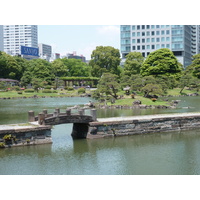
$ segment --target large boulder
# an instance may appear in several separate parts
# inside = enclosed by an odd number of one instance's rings
[[[140,105],[141,103],[141,101],[139,100],[135,100],[133,103],[133,105]]]

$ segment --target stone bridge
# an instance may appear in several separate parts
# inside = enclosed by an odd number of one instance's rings
[[[73,138],[86,138],[88,131],[89,127],[89,123],[92,122],[96,121],[96,111],[95,109],[91,109],[90,112],[91,115],[85,115],[85,110],[83,109],[78,110],[78,113],[73,113],[72,114],[71,109],[66,109],[66,111],[65,113],[61,113],[59,108],[56,108],[54,112],[55,113],[52,113],[48,114],[46,109],[43,110],[43,112],[39,113],[38,116],[35,116],[34,111],[29,111],[28,114],[29,122],[38,122],[39,125],[45,125],[43,126],[50,125],[56,125],[69,123],[73,123],[73,127],[72,134],[71,134]]]

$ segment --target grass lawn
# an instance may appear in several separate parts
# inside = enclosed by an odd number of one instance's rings
[[[197,91],[195,90],[184,89],[181,94],[180,91],[182,89],[178,88],[173,88],[175,89],[170,89],[168,90],[168,94],[167,95],[177,96],[180,95],[185,95],[195,93],[197,93]]]
[[[133,99],[128,96],[125,96],[125,99],[120,99],[116,100],[114,104],[111,104],[109,101],[108,105],[121,105],[121,106],[123,105],[132,106],[134,101],[139,100],[141,101],[141,104],[146,105],[168,105],[168,102],[159,100],[159,98],[157,101],[153,102],[151,99],[140,96],[135,96],[135,98]]]
[[[66,91],[60,91],[60,90],[56,93],[42,93],[42,91],[30,93],[27,93],[23,91],[22,94],[18,94],[18,92],[16,91],[8,91],[6,92],[0,91],[0,98],[7,98],[11,97],[9,98],[16,97],[30,97],[36,95],[39,97],[45,96],[48,97],[57,97],[61,96],[66,97],[73,96],[77,96],[78,94],[77,90],[68,91],[64,90]],[[89,93],[88,91],[85,92]]]

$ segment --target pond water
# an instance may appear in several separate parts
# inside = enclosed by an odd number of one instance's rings
[[[53,144],[20,147],[14,148],[0,149],[0,174],[3,175],[86,175],[156,175],[158,174],[163,175],[168,174],[172,175],[179,174],[200,174],[200,130],[150,134],[91,140],[73,140],[71,136],[72,124],[55,125],[52,131],[52,136]],[[44,109],[48,109],[49,114],[57,107],[64,111],[68,107],[76,105],[82,105],[89,102],[90,98],[73,97],[71,98],[51,98],[29,99],[20,99],[0,100],[0,124],[7,124],[27,122],[27,111],[34,110],[36,114],[40,112]],[[110,117],[170,113],[196,112],[200,111],[199,97],[177,97],[172,99],[177,99],[181,100],[176,109],[117,109],[97,110],[98,118],[105,117]]]

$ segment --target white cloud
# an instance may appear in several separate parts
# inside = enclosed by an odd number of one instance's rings
[[[104,25],[106,26],[101,26],[97,28],[98,33],[102,35],[111,36],[118,36],[120,33],[120,26],[108,25]]]
[[[100,46],[96,43],[90,43],[90,44],[83,48],[79,48],[78,51],[79,52],[84,56],[85,56],[87,60],[90,60],[91,58],[92,51],[96,49],[97,46]]]

